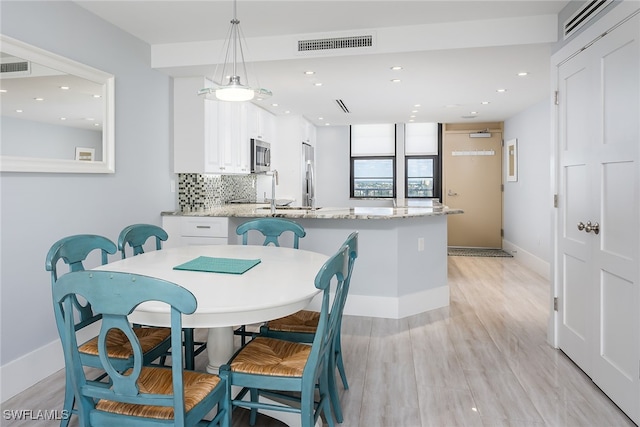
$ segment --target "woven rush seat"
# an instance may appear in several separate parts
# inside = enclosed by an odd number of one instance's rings
[[[125,334],[120,329],[111,329],[107,335],[107,341],[108,357],[122,359],[127,359],[133,355],[131,344]],[[140,343],[143,353],[146,353],[162,343],[165,339],[169,338],[171,333],[170,328],[160,328],[147,327],[143,328],[135,328],[133,329]],[[78,347],[80,352],[97,356],[99,354],[98,349],[98,337],[95,337]]]
[[[269,321],[268,326],[272,331],[289,332],[307,333],[314,334],[316,331],[320,316],[319,312],[307,310],[301,310],[288,316]]]
[[[288,377],[302,377],[303,371],[311,351],[311,346],[303,344],[270,338],[258,337],[248,343],[235,358],[230,365],[233,372],[238,372],[255,374],[285,376]]]
[[[189,411],[205,398],[216,386],[220,381],[219,377],[211,374],[189,371],[183,371],[183,381],[185,393],[184,399],[185,411]],[[161,419],[174,419],[174,408],[158,406],[124,403],[101,399],[96,405],[97,410],[123,415]],[[143,367],[137,383],[141,393],[168,395],[173,394],[172,375],[171,369],[150,367]],[[131,369],[124,373],[128,375]]]

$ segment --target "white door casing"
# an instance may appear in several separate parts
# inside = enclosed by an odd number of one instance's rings
[[[619,26],[575,56],[558,66],[558,90],[559,94],[557,159],[558,165],[557,253],[555,262],[558,304],[557,327],[557,343],[628,416],[638,424],[640,420],[640,257],[640,119],[640,14]],[[597,235],[594,225],[600,225]]]

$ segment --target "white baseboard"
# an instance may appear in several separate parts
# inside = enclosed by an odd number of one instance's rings
[[[549,281],[551,277],[550,263],[534,255],[506,240],[503,240],[503,250],[509,253],[511,253],[518,262],[529,268]]]
[[[56,339],[50,343],[4,365],[0,366],[0,378],[2,378],[0,392],[0,401],[4,402],[60,370],[64,368],[65,364],[62,346],[60,339]],[[99,321],[80,330],[77,336],[79,342],[83,342],[99,334],[100,322]]]
[[[443,307],[449,305],[449,286],[443,286],[399,297],[370,296],[351,294],[348,296],[344,311],[345,315],[398,319]],[[312,301],[309,307],[310,310],[319,310],[321,299],[317,298]]]
[[[2,378],[0,395],[2,403],[27,389],[47,377],[64,368],[64,359],[60,340],[58,339],[46,345],[0,367],[0,378]]]

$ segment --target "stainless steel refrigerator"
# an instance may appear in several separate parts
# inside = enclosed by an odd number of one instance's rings
[[[315,179],[314,147],[306,143],[302,143],[302,205],[305,206],[315,207]]]

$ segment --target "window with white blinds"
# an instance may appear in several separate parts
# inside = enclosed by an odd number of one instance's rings
[[[395,156],[395,124],[366,124],[364,125],[351,125],[351,157],[372,156]]]
[[[438,155],[438,123],[407,123],[405,126],[405,155],[409,156],[420,155]]]

